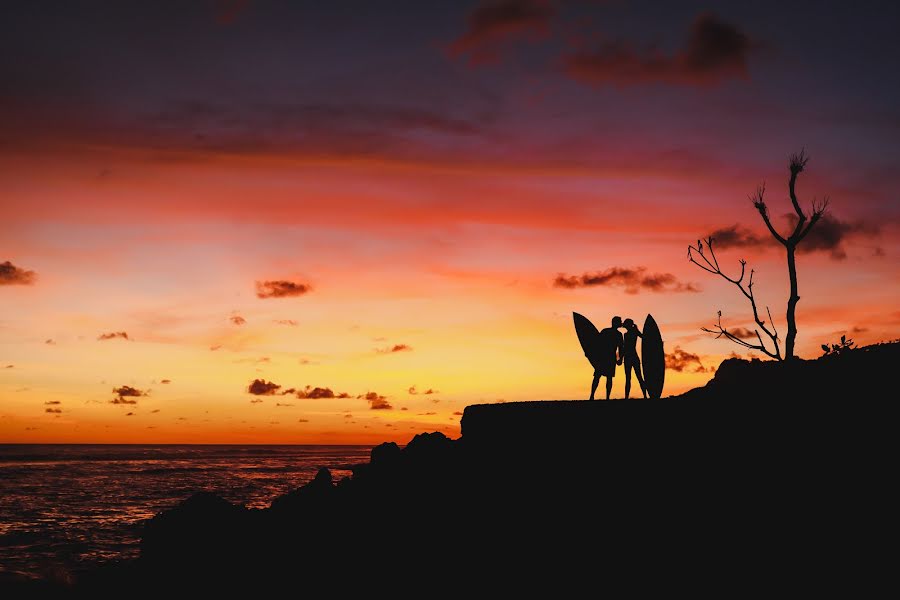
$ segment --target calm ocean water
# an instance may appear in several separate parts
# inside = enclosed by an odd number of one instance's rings
[[[336,479],[350,474],[349,466],[368,461],[370,446],[99,445],[0,445],[0,571],[58,578],[72,571],[116,559],[136,557],[142,522],[164,509],[169,508],[198,491],[213,491],[231,501],[255,508],[267,507],[273,498],[311,480],[320,467],[330,467]]]

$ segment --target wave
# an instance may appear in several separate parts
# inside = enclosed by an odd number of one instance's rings
[[[336,454],[344,456],[357,450],[362,454],[367,455],[369,446],[255,446],[199,445],[164,446],[86,445],[0,445],[0,465],[30,462],[115,462],[158,460],[203,460],[219,458],[269,458],[273,457],[298,458]]]
[[[236,466],[230,463],[229,465],[213,466],[181,467],[182,466],[166,467],[155,467],[144,469],[135,469],[124,472],[129,475],[152,475],[182,473],[201,472],[232,471],[258,473],[283,473],[296,472],[317,471],[318,467],[313,465],[305,464],[300,464],[276,466]]]

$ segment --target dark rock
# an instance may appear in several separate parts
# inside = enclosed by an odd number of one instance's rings
[[[370,460],[372,465],[376,465],[380,466],[395,462],[400,456],[401,450],[396,442],[386,442],[374,447],[371,451]]]
[[[532,585],[538,579],[606,586],[617,559],[641,566],[691,572],[701,563],[705,573],[748,565],[751,572],[733,575],[735,582],[759,575],[760,555],[767,563],[795,565],[798,556],[821,568],[850,548],[867,547],[859,532],[883,531],[892,472],[893,417],[882,391],[900,359],[900,343],[851,351],[839,357],[788,364],[730,359],[723,362],[710,384],[676,398],[611,402],[561,401],[476,405],[465,408],[462,440],[452,440],[440,433],[417,434],[404,449],[390,442],[372,450],[371,461],[335,486],[327,469],[321,469],[313,481],[275,500],[269,510],[251,512],[210,494],[199,494],[152,519],[145,530],[137,584],[168,589],[181,581],[295,585],[300,576],[341,582],[341,590],[367,591],[382,581],[393,589],[398,580],[386,574],[402,573],[404,582],[432,592],[447,579],[450,564],[454,582]]]
[[[453,442],[446,435],[440,432],[418,433],[404,449],[404,454],[408,457],[423,458],[441,456],[450,450]]]
[[[315,505],[319,505],[330,500],[334,489],[332,474],[328,468],[323,467],[319,469],[313,480],[291,492],[282,496],[275,498],[271,504],[271,509],[275,512],[282,512],[288,510],[300,510],[306,508],[312,509]]]
[[[211,492],[201,492],[195,494],[174,508],[156,515],[145,526],[141,543],[141,558],[148,563],[179,563],[187,560],[194,561],[197,556],[216,556],[242,540],[248,510],[243,507],[234,505]]]

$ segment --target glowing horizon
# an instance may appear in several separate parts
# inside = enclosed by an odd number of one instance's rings
[[[798,355],[810,359],[845,333],[862,345],[900,337],[897,186],[896,89],[860,66],[873,60],[864,49],[805,50],[814,33],[772,28],[767,42],[805,67],[797,70],[749,44],[717,71],[693,70],[678,43],[718,23],[688,11],[639,25],[614,7],[593,7],[624,36],[642,40],[647,29],[667,34],[668,62],[652,69],[638,59],[611,70],[596,60],[557,64],[565,38],[553,28],[575,14],[537,13],[552,25],[540,40],[481,31],[458,8],[409,9],[414,28],[381,15],[348,16],[349,49],[316,30],[345,17],[323,7],[302,16],[254,4],[225,24],[192,7],[188,19],[171,19],[146,7],[141,19],[122,9],[80,31],[77,8],[66,8],[54,27],[23,6],[7,41],[34,72],[5,66],[13,92],[0,100],[11,125],[1,130],[0,262],[11,264],[0,285],[0,442],[253,443],[380,443],[432,430],[458,436],[460,412],[474,402],[586,398],[592,373],[572,329],[571,312],[578,311],[603,328],[614,314],[640,322],[650,312],[660,324],[668,353],[681,348],[686,361],[667,372],[666,396],[705,384],[718,364],[739,348],[698,331],[721,310],[727,324],[750,328],[749,307],[731,286],[688,263],[686,246],[719,229],[733,236],[718,252],[723,268],[736,274],[740,257],[756,270],[756,291],[783,334],[788,282],[783,253],[773,245],[746,195],[765,180],[774,219],[787,213],[787,155],[805,145],[813,157],[797,188],[804,205],[828,193],[832,200],[828,233],[799,255]],[[566,288],[554,279],[616,269],[667,276],[659,286],[613,278],[608,283]],[[122,57],[108,51],[113,39],[152,27],[170,34],[175,64],[143,37],[123,44]],[[735,5],[719,16],[755,41],[767,28],[764,17]],[[70,60],[48,48],[47,35],[76,44],[84,53]],[[304,37],[272,28],[291,17],[303,23]],[[297,397],[308,386],[348,397]],[[255,379],[281,386],[257,395],[247,391]],[[369,18],[398,34],[385,41]],[[622,397],[624,382],[620,368],[612,395]]]

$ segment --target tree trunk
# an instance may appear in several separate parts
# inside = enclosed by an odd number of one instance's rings
[[[787,251],[787,260],[790,282],[790,294],[787,306],[786,320],[787,322],[787,332],[785,342],[785,360],[788,361],[795,359],[794,353],[795,339],[797,334],[796,319],[796,306],[799,300],[797,278],[795,255],[796,245],[790,243],[786,245]]]

